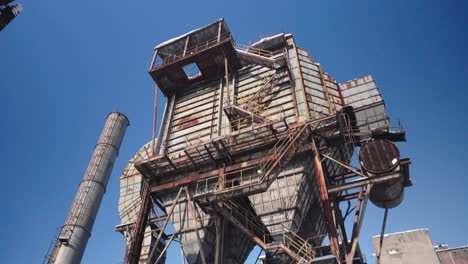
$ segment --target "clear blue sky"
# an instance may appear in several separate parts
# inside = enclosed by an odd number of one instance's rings
[[[400,117],[408,132],[408,142],[400,145],[403,156],[412,158],[411,173],[415,187],[407,189],[404,204],[390,211],[387,232],[428,227],[434,243],[447,243],[451,246],[467,245],[468,213],[467,134],[468,36],[467,1],[325,1],[304,1],[300,4],[286,1],[163,1],[41,1],[21,0],[25,11],[0,33],[0,164],[2,169],[0,199],[0,263],[40,263],[57,228],[62,225],[109,111],[121,111],[129,117],[130,124],[82,263],[116,263],[122,260],[124,252],[123,237],[113,230],[119,222],[117,209],[119,186],[118,178],[128,160],[151,136],[153,83],[147,72],[152,55],[152,47],[162,41],[224,17],[238,42],[247,44],[261,37],[281,32],[293,33],[299,46],[308,49],[314,59],[322,64],[329,73],[341,82],[371,73],[377,81],[393,121]],[[380,232],[383,211],[370,204],[361,235],[361,242],[364,253],[373,263],[371,237]],[[170,263],[181,263],[171,250]]]

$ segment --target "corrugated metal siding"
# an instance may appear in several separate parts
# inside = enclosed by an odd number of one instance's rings
[[[166,153],[171,157],[177,157],[183,155],[183,149],[188,145],[195,144],[201,141],[206,140],[212,137],[216,134],[216,130],[218,119],[219,89],[219,81],[207,85],[194,88],[188,90],[183,94],[176,97],[173,115],[171,121],[166,148]]]
[[[292,82],[294,87],[294,93],[296,97],[297,110],[301,121],[309,118],[308,108],[306,100],[303,89],[303,85],[301,79],[301,69],[299,66],[298,59],[294,48],[292,48],[287,51],[288,55]]]
[[[337,83],[327,73],[323,72],[323,81],[321,77],[319,66],[313,62],[308,53],[308,52],[302,49],[298,49],[299,62],[300,62],[307,100],[310,111],[313,118],[317,118],[324,115],[334,113],[329,111],[329,104],[331,104],[332,109],[337,110],[341,109],[342,105]],[[326,92],[328,92],[330,103],[327,99]],[[324,90],[323,83],[324,81],[327,91]]]
[[[326,227],[323,219],[319,191],[316,182],[316,177],[311,155],[303,154],[295,157],[281,173],[265,192],[249,196],[249,198],[257,214],[270,231],[273,236],[279,236],[284,231],[283,226],[294,232],[299,232],[304,234],[308,237],[314,237],[326,234]],[[340,174],[345,172],[344,168],[326,159],[323,163],[326,174],[331,176]],[[352,153],[342,147],[340,148],[331,148],[330,155],[343,161],[349,161]],[[309,224],[304,221],[314,217],[314,222]]]
[[[288,123],[292,123],[296,121],[295,116],[295,108],[291,89],[290,80],[286,68],[280,69],[276,71],[269,68],[257,65],[248,65],[237,72],[237,76],[235,86],[236,104],[241,107],[245,104],[250,102],[251,98],[262,88],[270,78],[274,76],[275,80],[275,85],[260,103],[264,107],[265,111],[261,113],[261,116],[266,117],[271,120],[278,120],[287,119]]]
[[[151,142],[143,146],[128,163],[123,172],[120,178],[120,190],[119,203],[118,207],[120,219],[122,225],[129,225],[134,224],[137,220],[141,204],[141,196],[142,176],[134,166],[135,162],[143,160],[149,157]],[[142,244],[140,259],[140,263],[145,263],[149,256],[150,249],[155,239],[152,235],[152,231],[150,226],[147,226],[144,233]],[[130,236],[127,232],[126,238],[126,242],[128,245]]]
[[[344,99],[346,105],[350,105],[354,108],[357,121],[357,125],[361,131],[370,131],[377,128],[384,128],[389,126],[389,121],[385,107],[385,105],[379,90],[374,80],[370,74],[344,83],[340,85]]]

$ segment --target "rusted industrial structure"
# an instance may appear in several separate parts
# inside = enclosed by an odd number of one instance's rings
[[[249,46],[244,46],[236,43],[225,21],[221,20],[160,44],[156,47],[148,72],[156,83],[153,131],[153,138],[131,159],[121,177],[121,192],[119,207],[121,222],[116,229],[124,234],[126,241],[125,263],[163,263],[167,249],[175,239],[179,241],[184,255],[189,263],[243,263],[256,244],[265,251],[264,263],[364,263],[359,248],[358,239],[368,199],[378,206],[387,210],[396,206],[402,201],[404,187],[409,186],[409,159],[401,159],[399,151],[394,142],[405,140],[405,132],[401,127],[391,128],[383,100],[374,80],[370,75],[340,84],[312,59],[307,50],[298,47],[292,34],[280,34],[265,38]],[[157,103],[159,90],[167,99],[161,123],[157,134]],[[362,169],[349,165],[357,147],[362,148],[358,156]],[[353,230],[346,230],[344,222],[349,215],[354,215]],[[342,202],[356,205],[343,212],[339,207]],[[173,230],[168,229],[168,222],[172,220]]]

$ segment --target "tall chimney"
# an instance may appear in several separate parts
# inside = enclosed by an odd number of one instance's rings
[[[53,250],[49,258],[48,263],[54,263],[58,264],[65,263],[67,264],[80,263],[86,246],[103,196],[106,190],[106,187],[124,135],[129,122],[126,116],[117,112],[113,112],[108,115],[107,120],[97,144],[93,152],[92,157],[85,174],[81,182],[77,193],[67,218],[62,228]]]

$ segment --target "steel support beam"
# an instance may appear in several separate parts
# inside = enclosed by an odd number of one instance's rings
[[[226,56],[227,55],[224,55],[225,73],[226,88],[227,100],[227,104],[230,105],[231,105],[230,95],[229,82],[228,60]]]
[[[394,174],[383,176],[375,176],[364,178],[363,178],[346,183],[334,186],[332,186],[328,189],[328,193],[332,193],[339,192],[356,188],[364,186],[369,184],[373,184],[387,181],[401,177],[402,176],[398,173],[394,173]]]
[[[142,183],[143,192],[142,193],[142,200],[140,205],[140,209],[138,214],[137,221],[135,224],[130,245],[126,253],[124,260],[124,264],[137,264],[139,261],[144,233],[150,210],[150,189],[145,180]],[[162,230],[161,233],[162,236]]]
[[[158,244],[160,239],[161,239],[163,234],[172,215],[175,207],[179,200],[183,188],[180,188],[170,208],[166,218],[162,227],[161,228],[156,240],[156,244],[152,249],[148,258],[149,261],[153,256]]]
[[[365,214],[369,197],[371,186],[369,183],[366,188],[366,191],[364,199],[363,196],[363,186],[361,189],[359,193],[358,204],[356,205],[356,209],[354,222],[352,234],[350,253],[346,256],[348,257],[347,262],[348,264],[352,263],[352,261],[354,257],[357,246],[358,241],[361,228]]]
[[[154,158],[155,154],[155,142],[156,138],[157,120],[157,114],[158,96],[158,88],[156,84],[155,87],[155,91],[153,117],[153,127],[152,134],[151,153]]]
[[[314,154],[314,168],[316,173],[317,181],[318,187],[319,185],[320,197],[324,213],[325,221],[326,219],[327,225],[328,235],[330,243],[330,248],[333,255],[337,257],[338,263],[341,263],[341,259],[338,238],[336,228],[334,221],[333,216],[330,199],[329,199],[325,177],[319,152],[314,140],[313,139],[314,147],[312,150]]]
[[[215,217],[216,237],[215,251],[215,255],[214,264],[222,264],[223,262],[224,242],[223,244],[224,238],[224,218],[220,215],[215,213],[214,217]]]
[[[376,264],[380,264],[380,258],[382,251],[383,246],[383,242],[385,230],[388,214],[389,209],[387,208],[386,208],[384,213],[384,217],[382,227],[380,236],[380,240],[378,254],[376,258]]]

